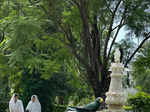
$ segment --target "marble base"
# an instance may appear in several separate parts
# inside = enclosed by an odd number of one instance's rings
[[[106,103],[109,105],[123,105],[126,101],[124,95],[125,97],[124,93],[120,92],[116,93],[118,92],[107,92],[106,95],[107,96],[106,99]],[[121,108],[122,108],[122,107],[121,106]]]
[[[95,112],[124,112],[126,111],[122,109],[118,110],[113,109],[115,110],[110,109],[112,110],[106,109],[108,110],[98,111]]]

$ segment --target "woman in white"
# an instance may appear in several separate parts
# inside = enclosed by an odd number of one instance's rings
[[[41,112],[41,105],[38,99],[37,95],[33,95],[31,98],[31,100],[28,104],[26,108],[27,111],[30,112]]]
[[[13,95],[9,103],[9,111],[12,112],[24,112],[23,104],[21,100],[18,99],[18,95],[17,94],[13,94]]]

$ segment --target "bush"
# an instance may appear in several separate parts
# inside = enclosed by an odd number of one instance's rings
[[[8,109],[8,104],[6,103],[0,103],[0,112],[6,112],[6,109]]]
[[[124,105],[123,108],[123,109],[127,111],[127,112],[132,110],[132,106],[128,106]]]
[[[131,95],[128,99],[128,105],[131,106],[133,112],[149,112],[150,110],[150,94],[148,94],[144,92],[140,92],[136,93],[136,95],[132,96]]]
[[[62,105],[54,105],[54,112],[65,112],[66,108],[66,106]]]

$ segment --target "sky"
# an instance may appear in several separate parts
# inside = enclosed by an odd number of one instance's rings
[[[122,28],[118,34],[116,41],[117,42],[118,42],[126,36],[127,30],[126,32],[124,28]]]

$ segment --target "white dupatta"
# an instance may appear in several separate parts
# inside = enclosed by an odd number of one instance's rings
[[[14,97],[15,99],[15,94],[13,94],[13,95],[9,102],[9,108],[10,112],[24,112],[24,109],[22,101],[18,99],[15,103],[14,99],[15,101]]]
[[[30,100],[27,106],[26,109],[27,110],[30,112],[41,112],[41,105],[38,99],[37,95],[33,95],[31,98],[31,102]],[[35,97],[35,101],[33,103],[32,98]]]

